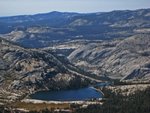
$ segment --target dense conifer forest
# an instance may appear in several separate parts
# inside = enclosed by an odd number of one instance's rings
[[[134,94],[126,96],[122,96],[121,94],[113,94],[108,92],[107,95],[106,93],[107,98],[102,106],[96,105],[90,105],[88,108],[84,109],[79,109],[75,112],[78,113],[150,113],[150,88],[149,88],[144,91],[139,91]]]

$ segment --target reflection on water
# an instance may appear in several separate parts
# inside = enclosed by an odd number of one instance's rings
[[[44,91],[38,92],[34,94],[31,95],[31,98],[34,99],[44,100],[51,101],[76,101],[83,100],[87,100],[95,98],[102,98],[102,94],[94,89],[90,88],[83,88],[81,89],[74,90],[58,91]]]

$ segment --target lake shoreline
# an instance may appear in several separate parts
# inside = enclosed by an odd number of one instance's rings
[[[83,101],[94,100],[98,99],[103,98],[103,94],[104,95],[101,91],[98,91],[100,90],[93,87],[86,87],[88,88],[84,88],[73,90],[67,90],[57,91],[59,92],[55,91],[45,91],[37,92],[33,94],[31,94],[28,98],[24,98],[27,99],[41,100],[46,101]]]
[[[49,101],[34,99],[24,99],[22,100],[21,101],[21,102],[30,103],[37,104],[41,103],[50,104],[60,104],[64,103],[75,104],[79,104],[90,103],[94,103],[92,104],[96,103],[95,104],[98,102],[89,100],[77,101]],[[101,101],[102,99],[103,98],[99,98],[98,100],[97,98],[97,101]]]

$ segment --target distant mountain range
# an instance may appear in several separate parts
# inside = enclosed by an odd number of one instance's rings
[[[122,11],[116,11],[101,13],[77,14],[79,13],[69,13],[53,12],[45,14],[29,15],[22,16],[6,17],[0,18],[0,24],[1,30],[0,28],[1,37],[3,37],[7,39],[18,43],[26,47],[38,48],[51,46],[52,42],[68,40],[80,39],[99,40],[105,40],[117,38],[126,38],[133,35],[138,34],[145,33],[149,34],[150,28],[150,9],[139,9],[141,10],[136,10],[132,11],[128,10]]]

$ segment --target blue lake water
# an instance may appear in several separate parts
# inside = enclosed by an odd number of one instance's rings
[[[102,98],[103,95],[99,92],[94,89],[93,89],[89,87],[88,88],[84,88],[80,89],[72,90],[56,91],[46,91],[36,92],[36,93],[31,95],[30,97],[33,99],[43,100],[50,101],[74,101],[87,100],[95,98]]]

